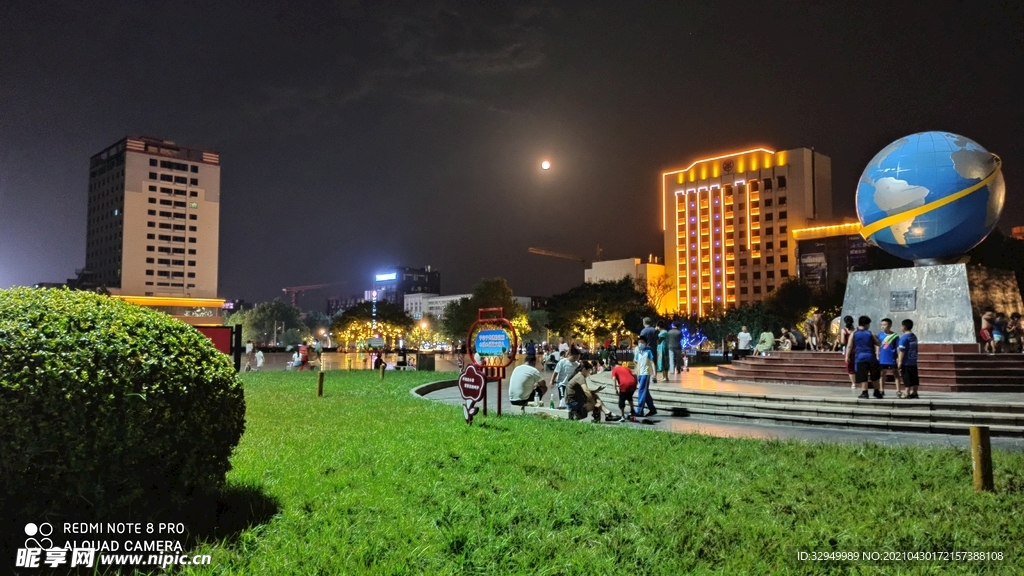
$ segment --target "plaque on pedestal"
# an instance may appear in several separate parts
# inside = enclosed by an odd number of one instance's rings
[[[908,318],[914,321],[914,331],[922,344],[949,344],[970,345],[975,352],[981,315],[987,307],[1010,315],[1014,312],[1024,313],[1024,306],[1015,276],[1012,272],[962,264],[949,264],[851,273],[848,280],[842,314],[852,316],[855,320],[862,315],[871,317],[873,331],[878,331],[881,318],[892,318],[894,330],[898,331],[902,320]]]

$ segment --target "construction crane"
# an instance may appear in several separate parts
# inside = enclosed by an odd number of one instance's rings
[[[532,254],[579,261],[585,264],[588,262],[586,259],[576,255],[552,251],[544,249],[529,247],[528,252]],[[597,256],[596,261],[600,261],[602,258],[602,251],[599,244],[597,247]]]
[[[309,290],[324,288],[331,286],[346,284],[348,281],[339,281],[341,282],[336,282],[312,285],[293,287],[287,287],[282,289],[284,293],[290,296],[292,306],[297,306],[297,298],[299,294]]]

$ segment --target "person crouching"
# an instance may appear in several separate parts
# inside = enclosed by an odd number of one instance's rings
[[[595,422],[600,421],[601,414],[605,414],[605,420],[611,422],[620,421],[621,417],[614,414],[603,404],[597,394],[603,387],[591,390],[588,385],[586,379],[592,374],[594,367],[590,361],[582,361],[571,378],[567,381],[565,398],[570,420],[577,420],[584,419],[586,415],[592,413]]]

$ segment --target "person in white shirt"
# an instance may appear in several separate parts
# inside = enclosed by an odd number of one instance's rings
[[[255,353],[256,366],[255,371],[260,371],[264,364],[265,360],[263,351],[257,349]]]
[[[557,391],[559,403],[558,402],[558,409],[566,409],[565,398],[565,388],[568,381],[576,371],[580,354],[576,347],[570,348],[566,357],[561,358],[555,366],[551,380],[551,384]]]
[[[511,405],[525,407],[537,393],[537,405],[540,405],[542,397],[547,390],[543,375],[535,368],[527,364],[522,364],[512,371],[509,381],[509,397]]]
[[[567,356],[570,349],[570,345],[566,342],[564,337],[560,337],[559,340],[558,351],[560,354],[564,352]]]
[[[246,362],[245,371],[247,372],[252,370],[252,366],[255,364],[254,349],[254,344],[252,340],[248,340],[245,346],[245,352]]]
[[[749,353],[752,336],[748,331],[747,326],[742,326],[739,334],[737,334],[737,357],[743,357]]]
[[[635,351],[634,359],[638,385],[637,387],[639,394],[637,404],[638,416],[643,416],[643,412],[646,406],[648,410],[646,416],[654,416],[657,412],[653,400],[648,389],[648,387],[656,370],[653,356],[646,337],[640,336],[638,340],[639,343]]]

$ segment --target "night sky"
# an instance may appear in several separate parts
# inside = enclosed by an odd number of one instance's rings
[[[359,293],[388,264],[440,268],[444,294],[467,292],[480,277],[504,276],[518,295],[551,295],[583,282],[583,263],[526,254],[531,245],[592,258],[599,243],[608,259],[662,254],[658,173],[704,156],[760,145],[778,149],[812,147],[831,157],[837,216],[854,216],[853,191],[862,168],[879,149],[902,135],[941,129],[966,135],[1003,158],[1008,193],[1001,228],[1024,224],[1024,109],[1019,91],[1024,71],[1024,3],[917,3],[896,9],[866,2],[388,2],[334,2],[270,5],[248,2],[44,2],[0,1],[0,287],[66,279],[85,262],[88,157],[127,135],[150,135],[222,154],[220,297],[260,301],[280,295],[282,287],[347,280],[334,294]],[[544,157],[555,165],[548,173],[538,169]]]

